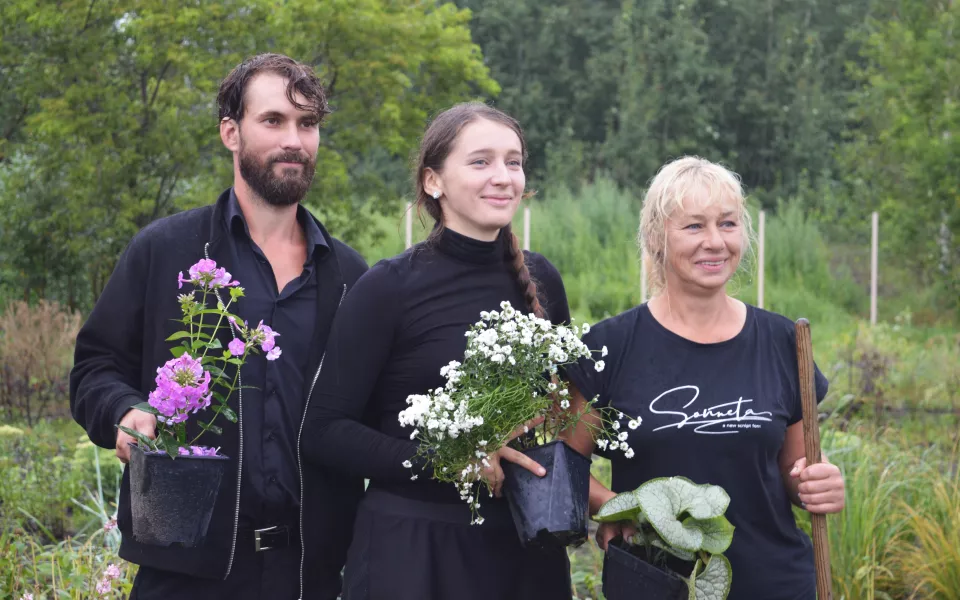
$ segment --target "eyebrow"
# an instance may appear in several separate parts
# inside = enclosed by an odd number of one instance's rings
[[[490,148],[484,148],[469,152],[466,156],[470,156],[482,154],[495,154],[497,150]],[[516,149],[512,149],[507,152],[508,155],[522,155],[521,151]]]
[[[286,119],[288,115],[279,111],[273,110],[269,110],[258,114],[257,117],[262,119],[269,118],[277,118]],[[302,113],[298,118],[300,120],[313,119],[317,118],[315,114],[311,113]]]
[[[688,218],[699,219],[703,220],[706,219],[705,215],[697,213],[698,214],[687,214],[686,217]],[[726,218],[734,215],[734,211],[726,211],[720,215],[720,218]]]

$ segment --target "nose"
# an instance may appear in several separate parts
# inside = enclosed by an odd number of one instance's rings
[[[281,146],[286,150],[301,150],[303,147],[300,128],[296,122],[292,122],[288,126],[284,128],[283,135],[281,142]]]
[[[714,224],[709,224],[706,229],[706,234],[704,238],[703,245],[705,249],[718,250],[722,248],[724,243],[719,228]]]
[[[491,182],[495,185],[510,185],[511,180],[507,166],[503,161],[498,161],[494,167],[491,177]]]

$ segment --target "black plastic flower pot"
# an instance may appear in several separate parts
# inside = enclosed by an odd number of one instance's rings
[[[563,442],[555,441],[522,452],[544,467],[548,473],[542,478],[522,467],[506,461],[501,462],[505,477],[503,488],[522,544],[526,547],[579,545],[587,539],[587,521],[590,467],[591,461]]]
[[[136,445],[131,445],[130,472],[132,524],[134,538],[140,543],[158,546],[169,546],[177,544],[187,547],[195,547],[202,543],[206,535],[222,479],[229,460],[224,456],[178,456],[175,460],[161,452],[145,452]]]
[[[689,594],[687,582],[674,574],[661,569],[653,565],[625,549],[618,542],[612,541],[608,545],[602,575],[602,590],[606,600],[635,600],[641,598],[648,600],[688,600]]]

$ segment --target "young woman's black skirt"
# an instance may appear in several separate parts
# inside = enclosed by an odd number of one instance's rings
[[[569,564],[565,549],[524,549],[521,545],[506,503],[489,503],[480,507],[485,523],[471,526],[469,508],[466,504],[431,503],[407,498],[379,489],[370,488],[360,505],[344,572],[343,600],[571,600],[572,594]]]

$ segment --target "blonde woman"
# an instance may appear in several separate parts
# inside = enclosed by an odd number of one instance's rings
[[[734,570],[730,599],[814,600],[815,576],[810,539],[795,524],[790,503],[814,513],[836,513],[844,507],[844,482],[838,467],[827,463],[805,466],[793,322],[784,317],[746,304],[728,295],[727,287],[751,245],[751,226],[739,178],[724,167],[696,157],[685,157],[666,164],[655,177],[644,199],[639,235],[653,293],[650,301],[597,324],[586,338],[592,348],[608,350],[607,367],[601,372],[580,364],[568,370],[576,402],[599,396],[599,406],[611,406],[639,419],[640,425],[629,433],[629,443],[637,454],[631,461],[612,455],[612,490],[593,480],[589,496],[592,513],[616,493],[631,490],[651,478],[681,475],[698,483],[720,484],[732,498],[726,515],[736,528],[732,545],[726,553]],[[603,550],[612,538],[633,534],[628,524],[607,524],[600,527],[596,540]],[[585,427],[574,432],[569,441],[586,456],[594,451],[594,443]],[[826,395],[827,379],[816,369],[817,401]]]

